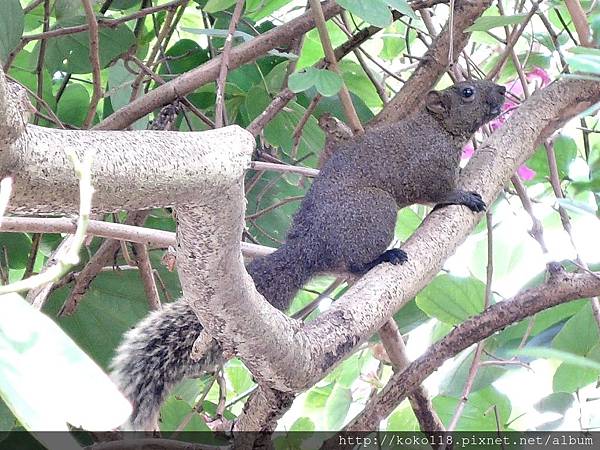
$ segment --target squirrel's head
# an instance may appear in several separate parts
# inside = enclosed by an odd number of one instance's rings
[[[481,126],[499,115],[505,99],[506,88],[489,81],[481,80],[471,80],[458,83],[441,91],[429,91],[426,100],[426,110],[436,118],[448,132],[456,136],[463,137],[468,140]]]

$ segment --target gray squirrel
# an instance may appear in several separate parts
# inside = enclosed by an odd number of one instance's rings
[[[485,211],[486,206],[479,194],[456,189],[463,146],[481,126],[499,115],[504,101],[505,88],[488,81],[462,81],[442,91],[430,91],[426,96],[424,107],[411,116],[392,124],[370,129],[361,135],[340,143],[317,176],[294,217],[285,243],[275,253],[252,260],[246,267],[260,293],[277,309],[286,310],[299,289],[315,274],[330,272],[343,272],[361,275],[382,262],[398,264],[407,260],[407,254],[398,248],[387,250],[393,238],[398,209],[416,203],[437,204],[436,208],[447,205],[463,205],[475,212]],[[203,327],[184,299],[164,306],[162,310],[153,312],[125,335],[112,363],[112,377],[133,406],[133,413],[126,427],[138,430],[151,430],[156,426],[161,403],[173,386],[184,378],[197,376],[211,369],[224,360],[217,345],[197,361],[190,358],[191,348]]]

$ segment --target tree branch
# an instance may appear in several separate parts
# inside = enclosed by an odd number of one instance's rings
[[[221,66],[222,54],[212,59],[201,66],[183,74],[179,77],[151,91],[146,95],[130,103],[126,106],[118,110],[93,128],[100,130],[116,130],[125,128],[140,118],[163,105],[171,102],[180,96],[188,94],[199,87],[209,82],[217,79]],[[229,69],[232,70],[265,54],[276,47],[288,45],[297,37],[307,32],[315,26],[311,11],[251,40],[233,48],[230,53]],[[333,0],[330,0],[323,4],[323,11],[326,18],[330,18],[342,10]]]
[[[510,299],[492,305],[482,313],[457,326],[444,338],[431,346],[427,352],[409,365],[404,371],[394,374],[384,389],[369,401],[364,411],[347,426],[346,431],[360,431],[377,429],[379,422],[390,414],[393,410],[415,387],[421,383],[446,360],[456,355],[465,349],[511,324],[544,310],[565,302],[600,294],[600,278],[595,273],[567,273],[559,265],[550,268],[550,279],[540,286],[523,292]]]

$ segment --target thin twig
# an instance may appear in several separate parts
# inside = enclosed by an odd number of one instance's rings
[[[500,56],[495,66],[487,73],[486,79],[491,80],[495,79],[503,68],[506,61],[521,35],[523,34],[527,25],[533,16],[537,11],[542,0],[535,0],[531,9],[528,13],[524,20],[520,25],[507,39],[507,45],[503,52]]]
[[[89,50],[90,62],[92,67],[93,93],[90,102],[88,112],[83,124],[83,128],[89,128],[94,118],[99,101],[102,99],[102,83],[100,71],[99,43],[98,22],[92,5],[90,0],[81,0],[83,5],[88,25],[89,37]]]
[[[341,73],[338,66],[337,59],[328,34],[325,18],[319,0],[309,0],[316,25],[325,54],[328,63],[328,67],[341,78]],[[354,133],[359,134],[365,132],[353,106],[349,91],[342,79],[342,85],[339,94],[340,100],[344,108],[345,114]]]
[[[143,244],[135,243],[133,245],[137,264],[149,307],[150,310],[161,310],[161,301],[154,276],[154,272],[151,264],[147,246]]]
[[[226,123],[224,115],[225,87],[228,69],[230,54],[233,43],[233,39],[237,26],[245,5],[245,0],[237,0],[235,8],[229,24],[228,33],[225,42],[220,63],[220,68],[219,75],[217,79],[216,105],[215,108],[215,127],[220,128]]]
[[[62,276],[73,266],[79,262],[79,250],[83,244],[85,239],[90,217],[92,197],[94,191],[91,182],[91,169],[93,153],[89,152],[84,155],[82,161],[79,160],[74,152],[70,151],[68,155],[74,167],[75,172],[80,181],[79,183],[80,191],[80,204],[78,221],[72,245],[63,257],[58,260],[56,265],[38,274],[27,279],[18,281],[5,286],[0,286],[0,294],[12,292],[20,292],[32,289],[43,284],[59,279]]]
[[[581,5],[579,0],[565,0],[565,4],[570,14],[578,36],[579,40],[581,46],[586,47],[592,46],[592,41],[590,31],[586,14]]]
[[[140,243],[156,247],[165,248],[176,245],[175,233],[166,231],[114,223],[90,220],[87,230],[88,235]],[[77,225],[69,218],[43,218],[21,217],[4,217],[0,227],[1,232],[26,232],[49,233],[76,233]],[[274,248],[242,242],[242,253],[248,257],[262,256],[274,252]]]

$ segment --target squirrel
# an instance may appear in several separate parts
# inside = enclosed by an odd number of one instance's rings
[[[436,204],[436,208],[447,205],[463,205],[477,213],[485,210],[486,206],[479,194],[457,189],[459,166],[463,146],[481,126],[499,115],[504,101],[505,88],[489,81],[473,80],[458,83],[444,90],[427,92],[423,107],[411,116],[392,124],[379,126],[349,140],[341,141],[316,178],[293,218],[285,243],[272,254],[254,259],[246,267],[260,293],[277,309],[286,310],[297,292],[310,278],[319,273],[342,272],[361,275],[382,262],[398,264],[407,260],[406,253],[397,248],[387,250],[393,238],[398,209],[415,203]],[[224,360],[217,345],[196,361],[190,355],[192,347],[203,328],[185,299],[164,306],[162,310],[153,312],[125,335],[112,363],[112,378],[133,405],[133,412],[126,427],[141,430],[152,430],[157,424],[160,406],[170,389],[183,378],[194,377],[213,369]]]

